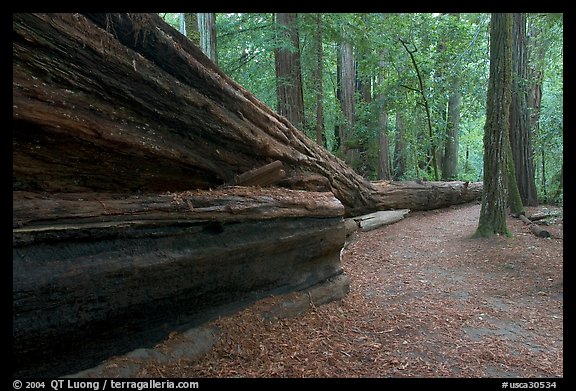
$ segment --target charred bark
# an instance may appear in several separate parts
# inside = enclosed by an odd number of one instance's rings
[[[342,204],[329,193],[307,193],[287,190],[234,187],[220,190],[137,195],[94,193],[14,193],[13,264],[13,327],[16,374],[20,376],[58,376],[95,365],[100,359],[131,350],[163,338],[176,327],[203,322],[229,308],[270,295],[304,289],[341,274],[340,252],[345,240]]]

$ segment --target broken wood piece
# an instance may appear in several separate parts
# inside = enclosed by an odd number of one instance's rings
[[[528,219],[533,222],[551,217],[557,217],[561,215],[561,213],[552,211],[553,212],[542,212],[536,213],[530,216],[528,216]]]
[[[273,162],[249,171],[242,174],[237,177],[234,184],[241,186],[266,186],[274,183],[285,177],[286,173],[282,162],[277,160]]]
[[[404,218],[404,216],[411,210],[407,209],[403,209],[401,210],[385,211],[381,211],[361,216],[355,217],[354,219],[357,223],[361,231],[366,232],[380,227],[384,225],[390,224],[398,221]]]
[[[541,238],[547,238],[551,237],[551,236],[550,232],[542,228],[534,223],[524,215],[520,215],[519,217],[524,223],[528,224],[529,228],[534,235]]]

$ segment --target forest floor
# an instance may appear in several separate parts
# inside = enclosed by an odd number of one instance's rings
[[[563,377],[563,224],[561,215],[547,227],[553,238],[538,238],[519,220],[508,217],[508,225],[513,237],[498,236],[486,239],[470,239],[478,224],[480,205],[473,203],[438,210],[410,213],[404,220],[369,232],[359,232],[356,237],[342,252],[343,267],[351,282],[351,291],[344,299],[314,308],[300,316],[271,321],[262,316],[262,309],[269,308],[276,298],[264,299],[235,314],[210,322],[218,331],[218,337],[211,350],[197,361],[182,359],[163,364],[151,360],[140,362],[136,376],[153,377],[219,378],[224,377],[403,377],[520,378]],[[113,358],[105,365],[109,368],[127,364],[126,358]],[[541,210],[541,206],[527,209],[528,215]],[[177,343],[167,339],[163,344]]]

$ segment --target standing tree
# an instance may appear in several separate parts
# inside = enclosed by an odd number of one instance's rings
[[[510,140],[515,172],[515,178],[523,205],[530,206],[537,206],[537,195],[536,190],[532,143],[528,105],[528,90],[527,86],[528,70],[526,35],[526,13],[514,13],[512,62],[513,70],[513,79],[512,102],[510,117]]]
[[[278,34],[278,40],[275,52],[276,80],[277,87],[278,113],[284,116],[297,128],[301,130],[304,129],[304,105],[302,84],[299,39],[297,24],[297,14],[293,13],[276,13],[276,19]]]
[[[314,79],[316,94],[316,123],[315,127],[316,137],[316,142],[320,145],[327,146],[327,141],[324,132],[323,94],[323,56],[322,23],[322,13],[316,13],[316,30],[315,34],[316,52],[316,66],[314,69]]]
[[[216,33],[215,22],[215,13],[197,13],[198,25],[198,30],[200,34],[200,46],[202,50],[214,63],[218,64],[217,55]]]
[[[393,160],[394,174],[393,176],[395,180],[400,180],[406,172],[406,151],[405,130],[404,119],[403,115],[402,108],[397,108],[396,115],[396,124],[394,146]]]
[[[351,164],[355,156],[354,149],[355,146],[351,139],[352,133],[355,123],[355,86],[356,76],[353,49],[352,44],[346,39],[341,46],[341,86],[342,98],[341,102],[344,119],[344,123],[341,127],[340,133],[341,145],[342,150],[346,155],[347,162]]]
[[[200,44],[200,33],[198,29],[198,13],[183,13],[183,17],[185,29],[185,35],[195,44],[199,46]]]
[[[506,208],[508,199],[507,186],[507,158],[509,147],[510,108],[512,85],[512,38],[513,16],[509,13],[493,13],[490,22],[490,67],[486,109],[486,122],[484,128],[484,159],[483,190],[482,203],[478,228],[473,237],[485,237],[497,234],[509,235],[506,223]]]
[[[455,180],[457,175],[459,140],[460,108],[462,100],[462,94],[460,91],[460,83],[459,76],[456,68],[448,77],[450,91],[450,95],[448,99],[448,112],[447,117],[444,150],[442,161],[442,179],[446,181]],[[458,13],[450,14],[456,21],[460,18]]]
[[[383,52],[379,65],[379,70],[377,80],[378,95],[376,96],[378,112],[379,145],[378,166],[378,179],[383,180],[388,180],[392,177],[391,173],[389,143],[387,130],[388,124],[388,116],[386,108],[384,90],[384,73],[385,57]]]

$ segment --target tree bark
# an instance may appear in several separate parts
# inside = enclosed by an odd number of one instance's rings
[[[459,91],[459,84],[458,80],[453,80],[451,87],[452,92],[448,101],[448,114],[446,128],[445,146],[442,161],[442,180],[447,181],[456,179],[458,162],[459,136],[460,110],[462,95]]]
[[[394,157],[394,179],[398,180],[403,177],[406,170],[406,153],[405,132],[405,128],[403,114],[401,108],[397,108],[396,115],[396,127],[393,159]]]
[[[277,87],[278,109],[278,113],[284,116],[297,128],[301,130],[304,129],[304,108],[300,60],[299,37],[297,25],[297,14],[293,13],[276,13],[276,22],[278,25],[278,38],[282,45],[275,49],[276,79]]]
[[[355,73],[353,47],[350,42],[344,41],[341,46],[341,68],[342,110],[344,122],[341,126],[340,136],[342,145],[342,151],[345,155],[348,163],[353,164],[353,158],[357,155],[353,152],[356,148],[351,143],[353,137],[352,133],[355,125],[355,83],[356,77]]]
[[[392,209],[426,210],[447,207],[453,205],[476,201],[481,199],[483,187],[481,182],[464,182],[460,181],[446,182],[424,181],[377,181],[372,182],[378,191],[384,204],[390,205]]]
[[[216,27],[215,26],[215,13],[198,13],[197,16],[199,36],[200,36],[200,46],[205,55],[209,58],[216,64],[218,63],[217,52]]]
[[[527,87],[528,77],[528,67],[526,33],[526,13],[514,13],[513,50],[512,60],[513,68],[513,87],[510,120],[510,141],[515,172],[515,178],[523,206],[537,206],[537,195],[536,190],[532,142],[528,104],[528,91]]]
[[[185,25],[186,35],[190,41],[192,41],[195,45],[200,46],[200,34],[198,24],[198,18],[197,13],[184,13],[184,19]]]
[[[475,234],[476,237],[489,236],[496,234],[509,234],[506,224],[506,208],[508,199],[507,174],[508,137],[510,120],[510,108],[512,81],[512,14],[493,13],[490,25],[490,71],[487,98],[487,116],[484,131],[484,189],[478,228]]]
[[[377,188],[308,137],[225,75],[192,43],[153,14],[90,14],[86,17],[74,14],[50,15],[15,14],[13,48],[13,190],[64,192],[88,192],[140,193],[216,188],[233,182],[237,176],[278,160],[282,163],[286,176],[277,185],[293,188],[330,191],[344,204],[346,215],[354,215],[392,208]],[[48,47],[64,48],[49,52]]]
[[[235,187],[220,190],[136,195],[92,193],[51,194],[14,192],[13,265],[13,326],[15,362],[18,376],[60,376],[94,365],[104,357],[123,353],[164,338],[175,327],[208,319],[244,301],[307,288],[342,274],[340,252],[345,240],[342,204],[329,193],[310,193],[286,190]]]
[[[387,128],[388,128],[388,118],[387,109],[385,104],[384,85],[384,60],[381,59],[377,81],[378,93],[376,97],[378,104],[379,121],[378,119],[379,139],[378,172],[378,180],[388,180],[392,179],[390,163],[390,152]],[[382,53],[382,59],[385,56]]]
[[[327,142],[324,132],[323,92],[323,72],[324,66],[323,67],[324,58],[323,60],[322,17],[322,13],[316,13],[316,34],[315,38],[316,48],[316,66],[314,70],[314,75],[316,94],[316,126],[315,124],[316,140],[317,144],[327,147]]]

